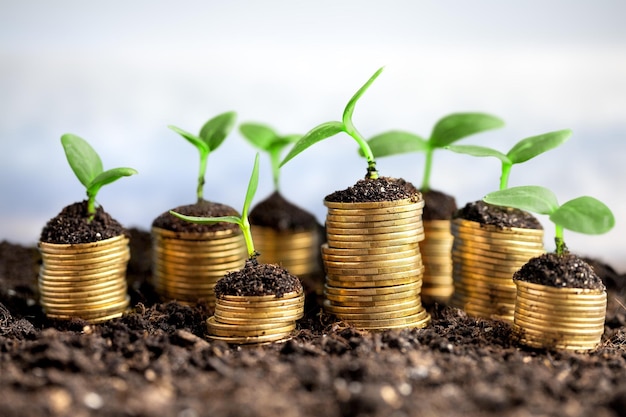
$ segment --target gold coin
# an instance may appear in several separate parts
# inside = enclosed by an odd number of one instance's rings
[[[269,301],[284,300],[301,297],[303,294],[303,290],[298,290],[296,291],[286,292],[280,297],[273,294],[268,295],[252,296],[230,295],[226,294],[222,294],[219,298],[223,300],[241,302],[249,302],[251,303]]]
[[[564,343],[588,343],[600,340],[603,334],[603,329],[599,329],[593,332],[575,334],[573,333],[565,333],[560,331],[552,332],[540,329],[536,329],[531,327],[525,327],[518,324],[514,323],[515,328],[522,331],[525,337],[540,339],[550,342],[554,342],[558,341]]]
[[[222,341],[231,344],[258,344],[265,343],[282,341],[291,337],[291,332],[287,332],[284,334],[267,335],[259,336],[233,337],[211,335],[210,334],[206,337],[213,340]]]
[[[416,198],[409,198],[397,200],[392,200],[368,202],[333,202],[324,200],[324,205],[330,209],[364,209],[369,210],[393,208],[416,207],[423,208],[424,204],[424,200],[420,197]]]
[[[584,294],[560,294],[562,295],[547,293],[541,294],[532,292],[520,291],[518,287],[518,296],[526,300],[536,302],[540,304],[545,303],[555,304],[560,306],[569,305],[584,306],[588,307],[601,306],[606,304],[606,298],[599,298],[591,294],[588,295]]]
[[[108,249],[112,246],[124,246],[128,244],[129,240],[126,236],[122,235],[99,241],[86,243],[74,244],[66,244],[50,243],[39,241],[38,246],[41,252],[49,254],[57,253],[64,254],[68,253],[79,254],[94,252],[98,252],[103,249]]]
[[[331,269],[348,270],[354,268],[360,269],[375,268],[383,268],[405,266],[409,266],[413,267],[422,265],[422,259],[420,254],[415,252],[407,252],[409,253],[404,253],[400,256],[387,255],[375,257],[362,257],[358,258],[350,257],[339,258],[325,255],[322,256],[324,265],[326,268]]]
[[[378,304],[371,306],[351,306],[333,303],[329,300],[324,300],[323,308],[330,313],[340,316],[347,314],[373,314],[399,311],[410,308],[421,307],[421,303],[419,297],[413,297],[404,301],[397,300],[396,303],[390,304]]]
[[[534,301],[529,301],[518,296],[515,301],[519,307],[529,311],[533,311],[548,314],[560,314],[570,316],[600,316],[604,317],[606,313],[606,304],[594,306],[584,306],[569,304],[562,304],[542,303]]]
[[[259,324],[276,323],[285,323],[292,322],[298,320],[303,316],[297,315],[281,317],[251,318],[246,317],[240,318],[242,317],[219,316],[215,315],[216,320],[226,324],[231,324],[235,325],[246,324],[261,323]]]
[[[569,324],[578,326],[601,325],[603,326],[605,322],[605,316],[588,316],[584,317],[573,315],[560,314],[560,315],[529,310],[523,308],[516,304],[515,309],[515,314],[530,320],[538,322],[542,322],[550,324],[552,322],[557,323],[557,325],[567,325]]]
[[[333,218],[329,219],[327,218],[325,223],[326,229],[330,228],[349,229],[361,229],[363,228],[368,229],[372,228],[375,229],[389,227],[399,227],[416,226],[423,228],[423,223],[420,215],[417,214],[411,217],[395,218],[385,220],[371,221],[358,221],[340,220],[338,221]]]
[[[515,323],[527,332],[532,331],[543,334],[546,338],[552,335],[558,335],[562,337],[576,336],[577,337],[585,337],[591,339],[595,337],[601,337],[604,331],[604,326],[600,326],[586,327],[582,326],[578,327],[565,327],[562,325],[555,323],[551,325],[548,323],[543,323],[537,324],[523,318],[518,315],[516,315],[514,319]]]
[[[401,245],[416,243],[423,239],[423,235],[417,235],[412,237],[391,239],[389,240],[338,240],[329,238],[328,241],[329,246],[333,248],[356,249],[369,249],[376,248],[395,247]]]
[[[191,264],[183,265],[172,264],[172,263],[158,265],[162,271],[168,273],[201,274],[213,272],[220,272],[235,271],[241,269],[245,264],[245,260],[241,259],[240,260],[223,263],[218,263],[206,265],[195,265]]]
[[[219,316],[224,315],[231,317],[243,317],[255,318],[280,317],[296,315],[303,313],[304,305],[302,304],[293,306],[271,307],[259,308],[226,306],[217,302],[215,309],[215,314]]]
[[[413,221],[421,221],[422,215],[421,210],[409,211],[385,214],[363,213],[358,214],[356,213],[344,213],[340,214],[329,211],[326,217],[326,222],[332,222],[348,224],[354,224],[372,222],[390,221],[410,219]]]
[[[352,275],[347,275],[351,272],[356,270],[339,270],[336,274],[334,270],[326,269],[326,277],[333,280],[348,281],[367,281],[376,280],[383,278],[388,280],[405,278],[407,277],[415,279],[417,278],[421,280],[421,276],[423,275],[423,266],[414,266],[403,271],[372,273],[364,273],[361,271]]]
[[[505,252],[490,251],[468,247],[464,247],[462,251],[452,251],[458,256],[462,256],[471,257],[476,256],[489,261],[490,263],[495,262],[518,262],[523,264],[532,258],[540,255],[545,252],[539,253],[534,251],[532,252],[521,253],[521,252],[516,253],[512,252],[504,253]]]
[[[71,304],[64,304],[42,303],[41,304],[47,315],[49,313],[56,314],[79,315],[84,318],[90,317],[90,315],[100,314],[100,313],[108,315],[110,313],[116,312],[120,309],[125,309],[129,303],[129,297],[127,296],[123,298],[104,303],[79,305]]]
[[[494,263],[487,263],[481,260],[474,260],[464,259],[460,262],[458,258],[453,257],[453,269],[455,273],[472,273],[484,276],[493,276],[501,278],[512,279],[513,274],[519,270],[524,264],[510,262]]]
[[[348,321],[353,320],[385,320],[399,318],[416,314],[424,309],[419,303],[415,303],[407,307],[385,311],[367,312],[366,309],[360,308],[356,308],[361,311],[349,312],[345,312],[345,309],[349,309],[349,307],[345,307],[341,313],[336,310],[340,307],[328,309],[326,304],[324,307],[328,312]]]
[[[379,241],[383,241],[399,239],[404,239],[419,236],[423,236],[423,229],[413,229],[401,228],[394,232],[383,232],[385,231],[378,232],[375,230],[357,229],[343,229],[344,234],[338,234],[327,231],[327,239],[329,242],[329,246],[331,240],[356,240],[361,241],[366,240]],[[352,232],[347,231],[352,230]]]
[[[242,330],[240,325],[227,325],[228,328],[217,327],[213,326],[207,321],[209,334],[213,336],[228,337],[253,337],[275,335],[283,335],[292,331],[296,328],[295,322],[290,324],[274,328],[266,329]]]
[[[419,278],[409,276],[409,277],[390,279],[386,279],[367,281],[360,281],[338,280],[327,278],[325,283],[329,286],[332,286],[340,288],[364,288],[383,287],[394,286],[416,282]]]
[[[430,320],[429,314],[423,309],[416,313],[405,316],[399,316],[395,318],[383,319],[346,319],[350,324],[358,328],[365,329],[371,329],[369,328],[377,329],[401,327],[405,325],[422,322],[425,320]]]
[[[353,225],[345,224],[338,227],[330,226],[327,222],[326,231],[327,234],[336,235],[362,235],[366,234],[369,235],[388,234],[408,232],[417,233],[423,233],[424,231],[421,222],[419,223],[414,223],[402,225],[383,226],[375,225],[367,226],[363,225]],[[346,227],[348,226],[357,226],[355,227]]]
[[[416,281],[405,284],[388,286],[379,288],[357,288],[349,289],[341,287],[337,287],[326,284],[324,287],[324,292],[328,294],[364,296],[370,295],[374,296],[379,295],[391,294],[414,290],[418,290],[421,286],[421,282]]]
[[[76,299],[88,298],[92,296],[99,296],[122,289],[126,290],[127,286],[126,281],[119,280],[117,281],[113,281],[110,285],[98,288],[68,287],[52,287],[39,284],[39,291],[41,296],[50,297],[66,297]]]
[[[606,298],[606,292],[602,290],[570,287],[556,287],[528,282],[523,280],[516,280],[516,283],[520,289],[526,292],[538,294],[541,293],[545,295],[553,294],[560,295],[564,294],[581,296],[581,298],[592,297],[597,297],[598,299],[602,299]]]
[[[42,259],[61,262],[65,260],[73,260],[96,259],[104,257],[105,260],[108,257],[123,254],[129,251],[128,245],[109,245],[111,246],[99,247],[97,251],[82,253],[75,253],[69,250],[49,253],[45,252],[41,252]]]
[[[543,238],[544,233],[543,229],[536,229],[512,227],[499,227],[499,226],[483,224],[479,222],[456,218],[451,221],[451,227],[460,230],[464,230],[471,234],[480,234],[480,233],[500,235],[506,234],[513,235],[519,235],[525,237],[532,237],[536,238],[539,237]]]
[[[325,295],[326,300],[332,304],[330,305],[352,307],[369,307],[394,305],[397,303],[407,302],[411,300],[419,300],[419,293],[414,291],[414,292],[408,294],[404,293],[379,296],[375,298],[371,296],[340,296],[328,294]]]
[[[152,227],[151,231],[152,235],[161,238],[172,238],[178,240],[199,241],[212,240],[227,239],[233,236],[241,236],[243,235],[240,229],[236,228],[221,230],[204,232],[200,233],[196,232],[178,232],[156,227]]]
[[[227,298],[220,298],[219,304],[227,306],[240,306],[253,308],[254,307],[286,306],[298,305],[303,303],[305,297],[302,291],[294,296],[282,297],[275,297],[271,299],[257,300],[250,300],[249,297],[241,296],[230,296]]]
[[[419,252],[419,247],[418,242],[410,242],[410,243],[398,245],[391,245],[383,247],[373,248],[339,248],[329,247],[326,243],[321,246],[321,250],[324,256],[330,256],[328,255],[349,257],[376,255],[391,254],[411,251],[415,252]]]

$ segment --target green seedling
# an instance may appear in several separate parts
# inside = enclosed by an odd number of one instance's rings
[[[568,252],[563,236],[563,229],[586,234],[601,234],[609,231],[615,225],[615,219],[610,209],[603,203],[593,197],[585,196],[573,199],[559,206],[556,195],[548,189],[538,186],[520,186],[493,192],[482,198],[486,203],[515,208],[540,214],[548,215],[550,220],[556,225],[555,239],[556,247],[556,253],[560,255]]]
[[[282,136],[266,125],[255,123],[242,123],[239,128],[242,135],[254,146],[269,154],[272,169],[274,189],[279,192],[280,180],[280,160],[281,154],[285,147],[299,140],[303,136],[294,134]]]
[[[415,134],[403,131],[389,131],[375,136],[367,141],[372,151],[377,158],[392,155],[413,152],[425,152],[425,163],[421,188],[422,191],[429,191],[433,156],[435,150],[443,148],[466,137],[474,134],[504,126],[504,122],[497,117],[481,113],[454,113],[440,119],[435,125],[429,138],[425,139]]]
[[[76,135],[67,133],[62,136],[61,140],[68,163],[79,181],[85,186],[88,199],[88,204],[87,209],[90,221],[94,218],[96,211],[96,198],[98,193],[102,186],[109,184],[123,177],[137,174],[137,170],[130,168],[115,168],[104,171],[101,159],[95,150],[90,146],[88,142]]]
[[[218,148],[223,142],[231,131],[235,124],[236,116],[236,112],[227,112],[214,117],[207,121],[201,129],[198,137],[197,136],[175,126],[170,125],[169,128],[180,135],[196,147],[199,152],[200,160],[197,189],[196,193],[198,202],[203,201],[203,191],[208,158],[209,154]]]
[[[493,149],[485,147],[473,145],[453,145],[445,147],[455,152],[466,154],[478,157],[485,157],[489,156],[498,158],[501,162],[501,173],[499,190],[507,189],[510,172],[513,165],[525,162],[547,151],[557,147],[566,141],[572,134],[572,130],[566,129],[526,138],[517,143],[505,154]]]
[[[366,159],[368,164],[366,178],[369,179],[374,179],[378,178],[378,173],[376,169],[376,163],[371,149],[367,142],[354,126],[352,121],[352,117],[356,103],[384,69],[384,67],[380,67],[370,78],[356,93],[349,101],[344,110],[342,121],[333,121],[324,123],[317,126],[302,137],[292,148],[288,154],[280,164],[281,167],[290,160],[303,151],[314,144],[322,140],[333,136],[341,132],[345,132],[354,139],[358,143],[361,153]]]
[[[252,258],[256,256],[256,253],[251,233],[251,228],[248,217],[250,206],[256,192],[258,184],[259,158],[259,153],[257,153],[255,158],[254,165],[245,197],[241,217],[233,216],[208,217],[188,216],[172,211],[169,212],[175,216],[186,221],[199,224],[212,224],[222,222],[237,224],[240,228],[244,236],[245,241],[249,257]]]

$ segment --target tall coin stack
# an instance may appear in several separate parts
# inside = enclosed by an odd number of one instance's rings
[[[296,321],[304,316],[304,294],[302,290],[286,293],[280,298],[273,295],[256,296],[222,295],[216,299],[215,314],[207,320],[208,337],[214,340],[219,340],[234,344],[252,344],[274,342],[289,338],[296,326]]]
[[[457,218],[452,220],[451,229],[454,239],[452,253],[453,265],[454,291],[450,304],[455,307],[465,310],[468,314],[485,318],[495,318],[512,322],[515,308],[516,287],[513,281],[513,274],[531,258],[544,254],[543,229],[501,228],[491,225],[485,225],[478,222]]]
[[[424,271],[422,291],[421,296],[424,301],[447,304],[454,291],[453,276],[453,265],[451,255],[454,237],[452,235],[450,230],[451,220],[429,220],[424,222],[424,228],[425,238],[420,244],[420,249],[423,259],[425,269]]]
[[[595,348],[600,342],[603,335],[607,302],[607,295],[605,291],[587,289],[554,287],[532,283],[516,279],[517,291],[517,297],[514,316],[514,327],[520,338],[520,342],[528,346],[538,348],[553,348],[573,350],[587,350]]]
[[[129,240],[123,235],[92,243],[74,244],[56,244],[39,242],[39,248],[43,262],[39,272],[38,285],[40,296],[40,302],[47,317],[58,319],[80,318],[93,323],[103,322],[122,315],[129,305],[129,298],[127,294],[126,269],[130,257]]]
[[[322,245],[322,256],[326,277],[324,309],[360,329],[371,330],[426,326],[430,320],[430,316],[422,306],[420,295],[423,271],[419,242],[424,239],[422,219],[423,200],[404,199],[395,201],[347,203],[325,201],[328,211],[326,220],[327,244]]]
[[[239,228],[200,233],[186,232],[176,232],[153,226],[152,230],[153,260],[153,283],[158,293],[167,299],[174,299],[182,303],[194,303],[201,299],[207,300],[211,306],[215,304],[215,296],[214,289],[216,282],[228,272],[241,269],[248,257],[243,235]]]
[[[319,249],[320,241],[317,229],[312,230],[294,231],[287,230],[283,231],[279,231],[270,227],[262,226],[252,225],[251,230],[254,242],[259,254],[259,262],[270,264],[278,264],[292,274],[298,276],[312,274],[319,271]]]

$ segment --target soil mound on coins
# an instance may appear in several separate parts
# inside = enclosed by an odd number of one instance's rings
[[[604,290],[605,286],[600,278],[594,271],[591,266],[578,256],[573,254],[568,254],[558,255],[555,253],[548,253],[531,259],[514,274],[514,279],[522,280],[533,283],[555,287],[576,288]]]
[[[422,195],[425,205],[423,209],[422,218],[424,221],[437,220],[450,220],[458,208],[454,197],[440,191],[430,189],[432,190],[422,191]]]
[[[202,233],[237,229],[238,225],[230,223],[221,222],[210,224],[198,224],[186,221],[173,216],[168,210],[157,217],[153,222],[152,226],[176,232],[181,232]],[[196,203],[177,207],[171,210],[178,213],[189,216],[206,217],[239,216],[240,214],[233,208],[224,204],[203,200]]]
[[[470,202],[456,212],[453,217],[477,222],[486,225],[492,225],[501,228],[508,228],[513,227],[531,229],[543,229],[541,223],[530,213],[514,208],[491,205],[479,200],[475,202]]]
[[[318,222],[312,214],[304,210],[285,199],[279,192],[275,191],[267,198],[258,203],[251,211],[249,215],[249,220],[252,225],[261,226],[271,228],[277,231],[300,231],[313,230],[319,227]]]
[[[337,191],[325,197],[325,201],[334,202],[350,203],[367,202],[390,201],[401,200],[411,198],[417,201],[421,198],[421,194],[411,183],[401,179],[386,177],[380,177],[376,179],[363,179],[358,181],[355,185],[343,190]]]

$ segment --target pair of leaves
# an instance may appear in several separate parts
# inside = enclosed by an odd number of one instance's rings
[[[356,140],[362,153],[366,158],[369,164],[374,162],[374,156],[367,142],[363,139],[354,126],[352,120],[352,116],[357,102],[360,98],[382,72],[385,67],[380,67],[368,80],[353,96],[347,104],[344,110],[341,122],[334,121],[323,123],[315,127],[303,136],[292,148],[288,154],[283,160],[280,165],[281,167],[303,151],[318,142],[333,136],[341,132],[345,132]]]
[[[250,224],[248,219],[248,215],[252,201],[256,193],[258,187],[259,173],[259,152],[255,157],[254,165],[248,185],[241,214],[241,217],[233,216],[206,217],[192,216],[184,215],[170,210],[170,214],[189,222],[201,224],[212,224],[222,222],[237,224],[242,231],[246,242],[248,253],[250,257],[254,256],[255,252],[254,246],[250,230]]]
[[[198,136],[172,125],[168,127],[180,135],[196,147],[202,156],[206,157],[211,152],[219,147],[226,138],[234,126],[236,119],[236,113],[231,111],[216,116],[206,122],[201,129]]]
[[[573,199],[559,206],[555,193],[546,188],[538,186],[520,186],[493,192],[482,198],[486,203],[503,206],[511,207],[540,214],[548,215],[550,220],[555,224],[569,230],[585,234],[601,234],[610,230],[615,225],[615,219],[610,209],[603,203],[593,197],[585,196]]]
[[[101,159],[95,150],[90,146],[88,142],[76,135],[67,133],[62,136],[61,140],[69,165],[80,182],[85,186],[87,193],[90,199],[94,199],[101,187],[117,180],[122,177],[137,174],[135,169],[124,167],[111,169],[104,171]]]
[[[474,134],[504,126],[504,121],[494,116],[483,113],[454,113],[440,119],[434,127],[428,140],[418,135],[403,131],[392,130],[375,136],[367,141],[376,157],[380,157],[411,152],[425,152],[432,149],[443,148],[461,139]]]
[[[515,144],[506,154],[491,148],[473,145],[454,145],[446,147],[455,152],[478,157],[485,157],[489,156],[498,158],[504,164],[512,165],[525,162],[547,151],[557,147],[566,141],[572,134],[571,129],[565,129],[526,138]]]

